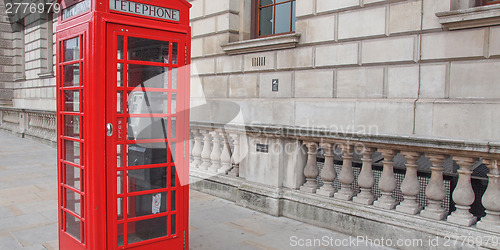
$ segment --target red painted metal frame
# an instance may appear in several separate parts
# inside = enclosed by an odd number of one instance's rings
[[[182,57],[184,47],[179,46],[179,62],[190,65],[190,42],[191,32],[189,24],[189,9],[191,5],[183,0],[164,1],[160,0],[133,0],[137,2],[181,10],[181,22],[174,22],[130,15],[109,11],[109,0],[92,0],[91,10],[64,21],[60,19],[57,29],[57,74],[58,160],[59,228],[60,249],[118,249],[108,237],[116,233],[116,225],[110,225],[108,218],[116,214],[116,200],[113,201],[115,207],[111,210],[109,204],[114,197],[109,197],[110,168],[105,162],[110,159],[106,153],[110,145],[106,140],[104,127],[107,122],[109,111],[106,107],[109,98],[116,98],[116,93],[109,93],[105,87],[111,68],[116,69],[116,65],[109,65],[106,58],[109,48],[105,39],[111,37],[109,29],[120,25],[135,31],[145,37],[153,33],[174,34],[187,46],[186,62]],[[183,108],[183,112],[177,114],[177,144],[183,144],[178,146],[177,154],[178,202],[177,230],[178,237],[169,241],[169,247],[176,249],[188,248],[188,201],[189,127],[189,67],[181,67],[178,72],[178,89],[183,88],[185,92],[177,95],[178,109]],[[82,36],[81,50],[83,69],[80,73],[81,88],[65,88],[69,90],[81,89],[80,102],[82,114],[63,112],[63,77],[62,66],[66,63],[62,61],[62,41],[76,36]],[[81,230],[84,242],[80,243],[77,239],[64,232],[65,225],[63,215],[64,199],[63,187],[83,195],[84,201],[80,213],[85,226]],[[79,168],[77,164],[63,162],[64,152],[63,140],[81,142],[80,159],[84,173],[82,179],[80,190],[64,185],[64,163]],[[65,125],[63,115],[77,115],[81,117],[80,133],[84,135],[79,140],[63,136]],[[142,244],[128,245],[126,249],[152,249],[165,246],[162,241],[152,240]],[[116,185],[116,173],[113,177]],[[110,72],[116,76],[117,72]]]

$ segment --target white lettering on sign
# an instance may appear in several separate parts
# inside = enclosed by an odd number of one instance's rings
[[[180,21],[180,15],[179,10],[172,9],[150,5],[124,0],[110,0],[110,9],[121,12],[134,14],[162,19],[176,21]]]

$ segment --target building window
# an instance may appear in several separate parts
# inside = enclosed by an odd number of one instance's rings
[[[254,24],[253,37],[255,38],[287,33],[291,33],[295,31],[295,24],[296,18],[295,14],[296,4],[296,0],[253,0],[254,7],[253,10]]]
[[[499,4],[500,2],[500,0],[483,0],[483,5]]]

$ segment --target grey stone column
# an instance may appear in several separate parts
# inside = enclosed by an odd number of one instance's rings
[[[306,179],[306,181],[300,188],[300,190],[306,192],[311,193],[315,193],[318,186],[316,179],[319,174],[319,170],[317,166],[317,162],[316,158],[317,152],[317,144],[314,142],[306,142],[305,144],[308,150],[307,155],[308,153],[308,159],[306,165],[304,169],[304,175]]]
[[[211,165],[211,161],[210,157],[211,153],[211,148],[210,135],[207,130],[200,130],[200,131],[203,135],[203,148],[201,154],[202,161],[201,168],[203,170],[208,170],[208,169]]]
[[[213,144],[212,151],[210,155],[211,165],[209,170],[213,173],[217,173],[218,170],[221,166],[221,156],[220,141],[220,137],[218,131],[214,131],[210,133],[212,136],[213,140]]]
[[[352,145],[345,144],[343,148],[343,163],[341,171],[339,175],[339,180],[341,184],[341,190],[334,195],[335,198],[348,201],[351,200],[354,195],[354,191],[352,190],[351,185],[355,179],[352,167],[352,156],[354,148]]]
[[[482,204],[486,209],[486,216],[481,219],[477,224],[478,228],[499,233],[500,233],[500,204],[499,200],[500,194],[500,170],[498,164],[498,160],[492,160],[486,159],[482,161],[490,170],[488,174],[489,182],[486,190],[482,198]]]
[[[416,198],[420,190],[420,185],[417,176],[417,172],[418,168],[417,161],[422,154],[415,152],[404,151],[400,153],[406,158],[406,172],[405,177],[401,185],[401,190],[404,196],[404,200],[396,208],[396,210],[405,213],[409,214],[414,215],[421,211],[422,207],[417,203]]]
[[[443,163],[445,159],[445,155],[433,154],[426,154],[432,163],[431,172],[432,170],[431,178],[426,189],[426,195],[429,201],[429,205],[420,213],[422,217],[430,218],[436,220],[440,220],[444,219],[447,215],[447,211],[443,208],[441,204],[446,195],[445,187],[443,177]]]
[[[221,137],[223,138],[223,148],[222,152],[220,156],[221,166],[222,167],[218,169],[218,173],[220,173],[227,174],[232,167],[231,161],[230,148],[228,137],[223,134],[225,133],[221,133]]]
[[[234,177],[239,177],[239,165],[241,161],[240,150],[240,135],[238,134],[232,134],[230,135],[233,141],[234,150],[233,151],[231,158],[231,162],[233,166],[233,167],[229,173],[227,174]]]
[[[380,191],[381,189],[382,196],[377,199],[374,203],[374,206],[381,208],[390,210],[394,208],[397,204],[396,200],[391,196],[396,187],[396,180],[394,175],[393,166],[394,164],[393,159],[397,152],[396,150],[388,149],[378,149],[384,158],[383,162],[383,172],[378,184]]]
[[[319,145],[324,149],[325,153],[325,160],[324,165],[321,172],[321,180],[322,178],[324,184],[316,193],[323,196],[332,197],[336,190],[333,186],[333,181],[335,180],[336,176],[336,172],[334,168],[334,160],[333,145],[330,143],[323,143]]]
[[[458,172],[459,176],[457,185],[452,195],[453,200],[456,204],[456,209],[447,219],[448,222],[450,222],[465,226],[470,226],[476,223],[477,219],[469,212],[471,204],[475,201],[475,195],[472,187],[471,180],[471,176],[472,172],[471,169],[472,165],[476,162],[474,158],[469,157],[453,156],[454,160],[459,164],[460,168],[457,172]]]
[[[355,197],[353,199],[354,202],[362,204],[369,205],[373,204],[375,198],[371,191],[375,183],[375,179],[373,175],[372,168],[372,163],[373,161],[372,156],[375,150],[374,148],[369,148],[361,147],[357,150],[361,150],[363,156],[362,161],[362,169],[358,177],[358,185],[360,186],[361,192]]]
[[[193,158],[193,163],[194,167],[199,168],[202,162],[201,153],[202,155],[202,145],[201,140],[202,142],[202,136],[200,132],[196,129],[194,131],[193,129],[194,143],[194,144],[192,152]]]

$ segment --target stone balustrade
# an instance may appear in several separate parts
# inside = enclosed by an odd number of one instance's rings
[[[56,140],[56,131],[57,125],[55,112],[45,111],[31,110],[0,107],[0,129],[8,131],[22,137],[27,137],[51,144],[55,146]]]
[[[280,188],[287,188],[298,194],[314,197],[323,197],[355,206],[371,207],[397,215],[404,215],[431,221],[464,227],[471,227],[495,234],[500,234],[500,170],[498,164],[500,157],[498,145],[485,147],[457,142],[424,141],[424,139],[410,140],[406,143],[399,141],[392,143],[383,138],[331,138],[314,135],[308,136],[301,132],[292,132],[277,128],[260,130],[249,126],[244,130],[239,129],[235,130],[192,125],[191,130],[193,139],[191,155],[192,157],[191,170],[205,172],[247,181],[257,179],[250,177],[251,169],[263,167],[247,164],[254,161],[245,159],[251,157],[259,157],[249,139],[245,148],[246,152],[242,153],[241,139],[245,137],[254,138],[268,138],[268,141],[297,141],[302,151],[303,163],[292,170],[286,168],[279,173],[284,175],[301,172],[289,183],[299,182],[298,186],[283,184],[289,180],[280,180],[278,185],[262,184]],[[471,180],[472,166],[485,166],[489,169],[487,190],[482,194],[475,194]],[[478,195],[482,195],[481,203],[484,208],[485,217],[473,215],[469,210]],[[459,169],[451,173],[445,171],[445,163]],[[398,170],[400,178],[395,177],[395,161],[399,162]],[[240,174],[240,165],[245,162],[245,174]],[[422,164],[428,164],[428,171],[419,170]],[[450,185],[450,178],[456,179],[456,186]],[[268,169],[281,169],[281,166],[267,166]],[[285,159],[281,164],[289,165]],[[301,158],[293,155],[288,158]],[[269,148],[277,145],[270,143]]]

